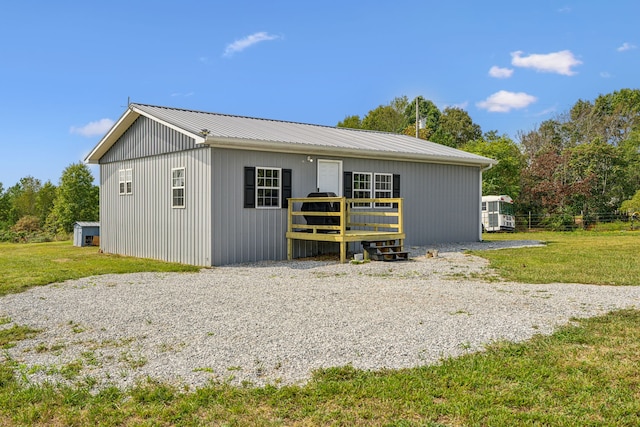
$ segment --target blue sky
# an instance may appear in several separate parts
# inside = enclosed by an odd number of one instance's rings
[[[0,181],[6,189],[27,175],[57,183],[65,166],[82,160],[126,108],[128,97],[134,102],[232,114],[331,125],[350,115],[360,115],[399,96],[425,96],[441,108],[455,106],[463,107],[484,131],[495,130],[515,138],[518,130],[530,130],[543,121],[568,110],[578,99],[593,100],[599,95],[623,88],[638,88],[640,72],[640,2],[633,0],[605,1],[401,1],[213,1],[113,0],[108,2],[23,0],[0,5]]]

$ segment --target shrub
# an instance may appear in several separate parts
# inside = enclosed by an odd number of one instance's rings
[[[567,213],[560,213],[558,214],[552,214],[546,217],[541,221],[541,225],[547,229],[554,231],[571,231],[577,228],[573,216]]]
[[[24,232],[28,233],[32,233],[40,231],[40,222],[38,217],[31,215],[26,215],[19,219],[16,224],[12,227],[12,231],[19,233]]]

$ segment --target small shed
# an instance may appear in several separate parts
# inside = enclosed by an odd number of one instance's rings
[[[100,226],[100,222],[76,222],[74,225],[74,246],[99,246]]]

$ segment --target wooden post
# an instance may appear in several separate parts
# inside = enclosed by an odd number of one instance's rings
[[[292,216],[293,202],[289,200],[288,207],[288,222],[287,231],[291,233],[293,229],[292,225],[292,221],[293,215]],[[287,238],[287,258],[288,260],[292,260],[292,253],[293,249],[292,244],[293,242],[291,238]]]
[[[399,197],[398,202],[398,232],[400,233],[404,233],[403,211],[403,199]],[[398,244],[399,244],[402,249],[404,244],[403,239],[398,239]]]
[[[342,197],[340,201],[340,234],[344,239],[344,236],[346,232],[347,225],[346,224],[348,216],[347,215],[347,209],[346,198]]]
[[[340,201],[340,263],[346,263],[346,246],[345,237],[347,225],[346,226],[347,216],[347,209],[346,198],[342,197]]]
[[[399,197],[398,202],[397,214],[398,216],[398,232],[400,233],[404,233],[403,212],[403,199]]]

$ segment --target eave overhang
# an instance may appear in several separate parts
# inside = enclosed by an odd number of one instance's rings
[[[404,161],[410,162],[431,163],[470,166],[485,168],[497,164],[496,160],[482,157],[478,159],[450,156],[415,153],[406,153],[394,151],[386,151],[323,146],[310,144],[231,138],[224,138],[208,136],[202,144],[217,148],[284,153],[318,156],[348,157],[355,158]]]

